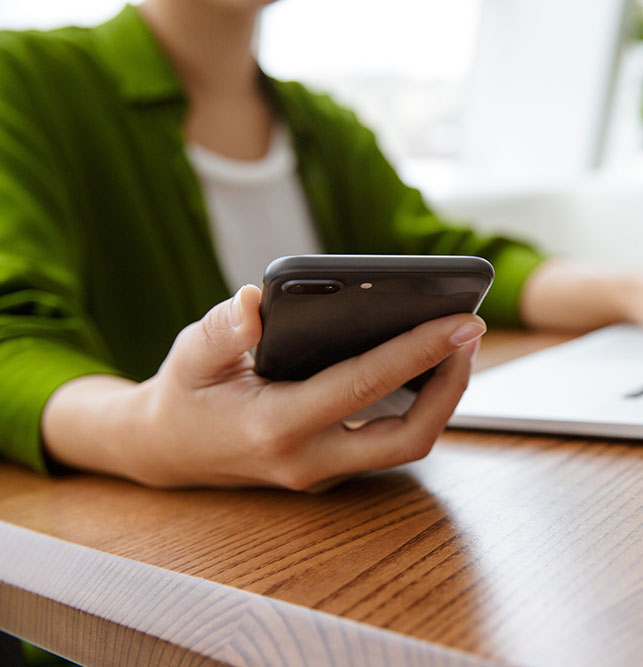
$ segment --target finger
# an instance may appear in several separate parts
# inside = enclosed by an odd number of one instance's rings
[[[472,314],[458,314],[424,323],[407,332],[396,337],[365,353],[334,365],[303,382],[284,387],[282,391],[288,394],[288,403],[292,409],[293,419],[299,418],[302,427],[316,430],[346,417],[383,398],[426,370],[437,365],[459,348],[480,337],[487,329],[483,320]]]
[[[473,341],[464,346],[437,368],[433,377],[422,390],[404,418],[411,433],[417,435],[421,441],[423,437],[435,440],[451,416],[468,385],[470,377],[473,359],[478,349],[478,341]],[[437,432],[433,429],[437,425]]]
[[[180,381],[195,387],[209,384],[221,372],[240,362],[244,354],[254,347],[258,343],[261,336],[262,326],[259,313],[260,291],[255,285],[244,285],[232,298],[218,304],[213,308],[200,320],[190,325],[180,332],[166,360],[166,364],[177,376]]]
[[[406,415],[373,421],[358,429],[352,431],[329,428],[315,448],[315,456],[310,458],[309,468],[313,483],[317,484],[323,480],[396,466],[423,458],[427,455],[455,409],[467,385],[471,369],[472,348],[459,350],[437,368],[435,374],[427,383]]]

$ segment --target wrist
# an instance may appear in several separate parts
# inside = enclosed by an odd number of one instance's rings
[[[174,433],[175,419],[166,420],[165,416],[172,413],[176,404],[171,397],[166,397],[163,385],[157,375],[133,387],[131,394],[117,409],[121,417],[119,427],[119,432],[116,437],[117,449],[124,449],[121,468],[118,474],[145,485],[155,487],[170,487],[178,484],[179,461],[173,461],[171,454],[176,449],[170,445],[177,438]]]
[[[80,377],[62,385],[50,398],[44,410],[41,423],[43,446],[48,456],[69,467],[121,476],[132,477],[137,468],[137,445],[139,436],[144,430],[144,394],[138,384],[120,377],[105,375]]]

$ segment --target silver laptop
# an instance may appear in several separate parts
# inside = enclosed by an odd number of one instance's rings
[[[638,439],[643,440],[643,328],[632,325],[618,325],[602,329],[560,345],[512,361],[474,375],[449,424],[455,427],[495,429]]]

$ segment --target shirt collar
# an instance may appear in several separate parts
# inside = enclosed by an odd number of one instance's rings
[[[122,97],[127,103],[135,105],[148,105],[163,102],[179,102],[187,109],[188,100],[181,81],[168,59],[161,46],[136,7],[127,4],[120,13],[110,20],[92,29],[93,38],[98,55],[114,79]],[[259,69],[259,76],[277,112],[285,118],[286,124],[295,136],[295,150],[299,153],[309,129],[307,115],[300,109],[293,91],[289,92],[288,85],[271,78]]]
[[[100,57],[112,75],[123,98],[128,102],[144,104],[170,100],[186,100],[182,85],[155,37],[135,7],[127,5],[116,17],[92,29],[96,48]]]

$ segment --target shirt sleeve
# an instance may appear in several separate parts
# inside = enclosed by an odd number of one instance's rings
[[[334,160],[339,177],[332,189],[340,194],[336,209],[342,212],[341,226],[349,230],[348,244],[361,252],[410,254],[475,255],[483,257],[494,265],[495,279],[479,313],[491,323],[506,326],[518,326],[522,325],[519,308],[520,296],[525,282],[533,270],[544,261],[545,256],[526,243],[499,236],[486,237],[478,234],[467,225],[460,225],[444,219],[429,207],[418,190],[405,185],[379,149],[374,134],[360,123],[352,112],[337,107],[331,99],[320,97],[319,105],[326,108],[326,118],[335,117],[335,127],[326,134],[327,144],[336,157],[329,156],[328,160]],[[334,136],[338,142],[329,141]]]
[[[426,206],[419,191],[401,184],[403,195],[402,203],[394,217],[394,232],[399,244],[405,253],[420,254],[473,255],[483,257],[493,264],[496,278],[480,309],[480,315],[491,324],[514,327],[523,325],[520,314],[520,300],[523,286],[531,274],[546,258],[541,252],[525,243],[500,236],[483,236],[476,233],[468,226],[461,226],[442,219]],[[411,208],[412,213],[407,212],[407,206]]]
[[[87,261],[83,250],[82,229],[75,214],[69,184],[65,182],[66,167],[64,159],[56,149],[55,135],[47,131],[42,120],[45,108],[30,85],[19,40],[3,32],[0,36],[0,456],[22,462],[40,471],[47,471],[47,465],[42,449],[40,423],[42,411],[52,393],[62,384],[79,376],[98,373],[118,373],[109,362],[109,355],[84,306],[83,275]]]

